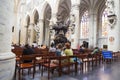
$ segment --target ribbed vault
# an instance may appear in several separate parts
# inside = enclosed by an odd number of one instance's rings
[[[59,4],[58,12],[57,15],[60,15],[62,17],[63,21],[67,21],[66,20],[68,17],[70,13],[71,7],[71,0],[61,0]]]
[[[102,10],[105,6],[105,0],[81,0],[80,6],[79,10],[80,8],[80,16],[84,14],[83,13],[87,10],[89,11],[91,9],[93,9],[91,10],[97,13],[101,12]]]

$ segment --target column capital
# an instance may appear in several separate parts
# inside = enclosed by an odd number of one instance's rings
[[[79,10],[79,8],[80,4],[76,4],[78,3],[74,4],[73,4],[71,9],[73,10],[76,9],[74,10]]]
[[[57,21],[57,13],[52,13],[52,15],[50,21],[51,21],[55,24]]]
[[[28,26],[26,25],[23,27],[28,28]]]
[[[43,22],[44,19],[39,19],[38,22],[39,24],[39,22]]]
[[[52,13],[52,17],[57,17],[57,13]]]
[[[28,24],[31,26],[32,26],[35,24],[33,23]]]

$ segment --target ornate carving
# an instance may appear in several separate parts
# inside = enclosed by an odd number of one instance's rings
[[[36,39],[37,41],[36,42],[38,43],[40,36],[40,30],[39,26],[35,25],[34,28],[34,29],[36,32]]]
[[[108,12],[108,21],[111,28],[111,29],[114,28],[114,24],[115,25],[117,21],[117,17],[114,10],[114,1],[112,0],[107,0],[106,4]]]
[[[69,21],[66,23],[65,24],[62,18],[63,17],[59,15],[58,14],[57,19],[56,25],[55,23],[52,27],[53,30],[55,30],[55,40],[54,38],[55,45],[60,44],[58,43],[63,43],[63,44],[67,42],[68,41],[66,37],[65,36],[66,33],[68,29],[70,23],[69,22]]]
[[[112,36],[110,38],[109,36],[109,41],[112,42],[116,39]]]
[[[116,24],[117,20],[116,15],[114,14],[112,15],[108,15],[108,18],[109,24],[111,28],[112,29],[113,29],[115,24]]]

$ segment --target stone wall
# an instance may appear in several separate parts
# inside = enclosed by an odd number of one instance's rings
[[[13,0],[0,0],[0,80],[13,80],[14,73],[15,67],[15,53],[14,55],[11,51],[11,44],[12,42],[11,43],[12,32],[12,28],[13,24],[12,26],[14,20],[13,11],[14,4],[12,3],[14,3]]]

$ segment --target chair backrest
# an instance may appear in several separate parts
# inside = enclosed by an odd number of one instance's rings
[[[23,63],[29,62],[34,63],[35,63],[35,55],[22,55],[20,58],[20,64]]]
[[[41,54],[41,50],[39,48],[35,48],[35,50],[34,48],[35,54]]]
[[[40,49],[42,54],[48,54],[49,50],[48,52],[48,49]]]

